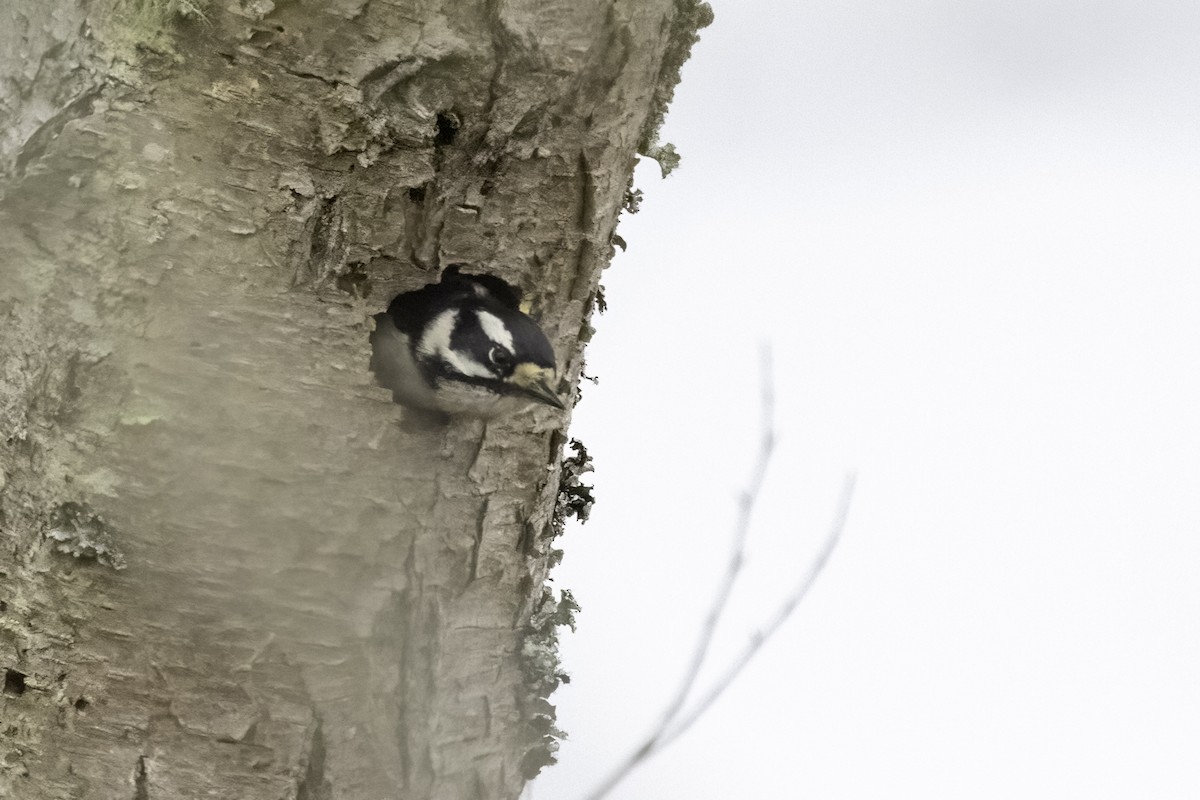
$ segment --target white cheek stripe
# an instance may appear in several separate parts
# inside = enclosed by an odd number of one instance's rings
[[[485,334],[494,342],[506,348],[511,355],[513,351],[513,337],[511,332],[500,318],[487,311],[479,310],[477,316],[481,327]]]
[[[450,338],[459,314],[456,310],[447,310],[436,317],[428,327],[418,343],[417,350],[419,354],[426,356],[433,356],[449,350]]]
[[[458,318],[458,310],[447,310],[442,313],[431,323],[418,344],[417,351],[420,355],[427,357],[435,357],[449,364],[453,369],[461,374],[474,377],[492,377],[491,371],[485,366],[452,350],[450,340]]]

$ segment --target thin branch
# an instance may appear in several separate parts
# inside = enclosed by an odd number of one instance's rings
[[[745,543],[748,538],[752,513],[760,494],[775,446],[773,371],[772,356],[769,347],[764,346],[761,352],[762,385],[761,390],[762,415],[759,451],[749,482],[739,497],[737,517],[729,562],[697,642],[690,662],[675,696],[665,710],[655,731],[645,743],[650,746],[662,734],[679,713],[692,690],[705,660],[737,579],[744,564]]]
[[[792,592],[779,607],[766,626],[755,633],[743,649],[703,697],[699,699],[683,717],[657,740],[655,749],[664,748],[688,730],[735,681],[761,648],[784,624],[807,594],[824,568],[837,544],[844,528],[855,486],[855,476],[851,472],[844,480],[839,504],[826,539],[811,563],[807,572],[798,583]]]
[[[825,540],[804,574],[764,627],[757,631],[746,645],[709,689],[682,717],[677,719],[680,708],[672,704],[672,715],[664,720],[651,736],[597,789],[589,796],[588,800],[601,800],[640,763],[675,741],[698,721],[737,679],[766,642],[774,636],[803,600],[823,570],[839,541],[845,526],[856,482],[855,475],[851,472],[845,478],[836,512]],[[712,633],[706,628],[702,641],[705,652]],[[743,539],[737,538],[739,547],[734,556],[740,556]],[[720,603],[714,606],[720,617],[719,608],[727,598],[720,598]],[[709,623],[716,626],[710,613]],[[746,496],[752,496],[755,491],[748,491]],[[689,678],[694,682],[695,676],[689,673]]]
[[[843,493],[842,503],[829,538],[806,574],[766,627],[759,631],[722,677],[681,720],[677,720],[694,687],[744,562],[745,543],[748,537],[752,513],[760,494],[775,446],[773,372],[770,348],[764,348],[762,354],[762,426],[758,456],[749,481],[739,500],[738,513],[728,566],[716,593],[685,674],[675,695],[665,709],[655,729],[589,796],[588,800],[601,800],[640,763],[685,732],[729,686],[762,645],[783,623],[802,599],[823,568],[839,538],[848,508],[853,481],[849,479]]]

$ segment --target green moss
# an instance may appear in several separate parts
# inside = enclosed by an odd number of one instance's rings
[[[118,570],[126,568],[126,560],[115,544],[113,533],[108,523],[86,503],[67,502],[59,504],[50,514],[45,536],[53,543],[54,549],[79,559],[94,561]]]
[[[551,588],[543,587],[541,595],[535,601],[528,625],[522,636],[521,659],[526,685],[522,705],[526,728],[526,752],[522,762],[522,774],[530,781],[543,767],[555,763],[559,742],[567,736],[556,726],[556,708],[547,698],[563,683],[569,682],[569,677],[563,670],[558,656],[559,628],[566,626],[575,631],[575,614],[581,609],[569,590],[562,590],[557,598]],[[544,534],[547,544],[563,532],[568,518],[573,517],[585,523],[594,503],[593,488],[580,480],[581,476],[592,471],[592,461],[585,447],[577,440],[571,439],[568,445],[574,454],[563,459],[557,500],[551,523]],[[549,550],[550,567],[561,557],[561,550]]]
[[[658,136],[681,76],[681,68],[690,56],[693,46],[700,40],[699,31],[711,24],[715,17],[710,5],[702,0],[676,0],[669,38],[656,85],[651,111],[642,130],[638,150],[642,155],[657,158],[653,153],[658,146]],[[675,164],[679,163],[678,156],[674,154]]]
[[[206,10],[212,0],[108,0],[106,12],[102,14],[105,29],[116,42],[124,41],[135,46],[145,46],[155,50],[166,49],[166,40],[172,29],[181,22],[192,20],[207,20]]]
[[[675,148],[674,143],[668,143],[653,146],[643,154],[648,157],[653,159],[659,164],[661,172],[663,178],[665,178],[680,165],[681,158]]]
[[[578,439],[570,439],[569,446],[575,455],[563,459],[558,495],[553,523],[556,537],[562,533],[568,518],[574,517],[582,523],[587,521],[595,501],[593,487],[582,482],[581,477],[594,470],[592,459],[584,445]]]
[[[208,0],[110,0],[113,16],[127,23],[131,28],[138,28],[151,31],[157,31],[167,27],[178,19],[207,19],[205,11]]]
[[[624,194],[622,204],[622,210],[629,214],[635,214],[639,212],[641,203],[645,197],[642,190],[633,188],[633,176],[631,172],[630,178],[630,182]],[[623,251],[625,246],[622,246]]]
[[[558,654],[558,627],[566,625],[575,630],[575,613],[581,609],[568,590],[563,590],[558,600],[550,589],[544,588],[543,593],[535,608],[523,640],[521,655],[528,691],[524,705],[527,750],[522,760],[522,773],[526,780],[532,780],[544,767],[555,763],[560,741],[566,738],[566,734],[556,726],[556,709],[547,699],[560,684],[569,682],[569,677],[562,669]]]

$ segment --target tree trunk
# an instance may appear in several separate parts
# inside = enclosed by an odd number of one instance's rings
[[[225,0],[224,7],[171,0],[0,0],[0,192],[0,672],[0,798],[48,798],[513,798],[553,753],[556,599],[547,592],[566,416],[545,407],[492,423],[469,421],[412,429],[368,373],[370,319],[397,293],[429,283],[450,262],[498,275],[523,288],[574,386],[599,282],[638,148],[648,147],[706,7],[695,0],[490,0],[463,2]]]

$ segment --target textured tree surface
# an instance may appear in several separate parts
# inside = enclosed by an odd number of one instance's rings
[[[236,0],[205,6],[79,0],[0,0],[0,614],[0,798],[513,798],[551,754],[555,660],[546,647],[555,604],[544,591],[567,415],[542,407],[503,421],[412,427],[368,373],[370,319],[398,292],[429,283],[447,263],[493,272],[522,288],[556,348],[566,387],[575,385],[599,280],[638,147],[646,147],[704,7],[677,0],[330,0],[323,2]]]

